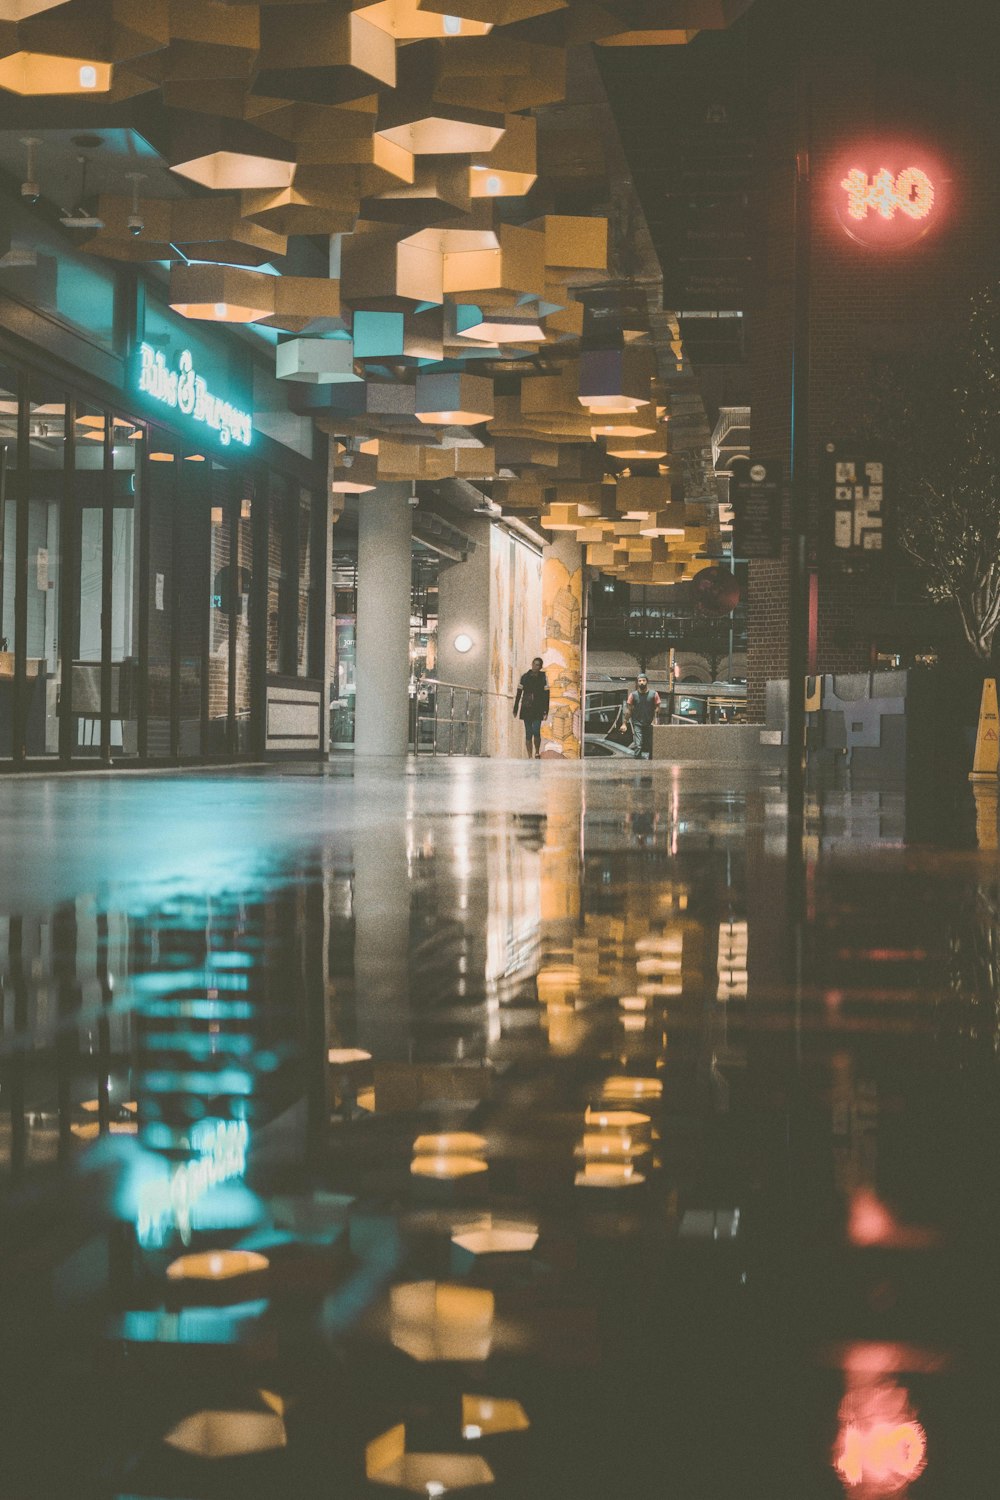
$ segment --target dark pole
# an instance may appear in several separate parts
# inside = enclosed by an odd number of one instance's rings
[[[800,97],[797,112],[797,147],[794,215],[793,347],[792,352],[790,459],[790,515],[788,657],[787,834],[789,856],[800,860],[804,822],[805,761],[805,717],[804,686],[808,662],[808,574],[807,537],[809,517],[809,446],[808,415],[810,340],[811,193],[809,149],[810,137],[808,103]]]

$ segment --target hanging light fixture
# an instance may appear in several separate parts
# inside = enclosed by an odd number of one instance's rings
[[[172,310],[189,319],[235,323],[251,323],[274,314],[276,277],[255,270],[202,263],[173,266],[170,273],[169,300]]]
[[[418,373],[415,392],[415,416],[423,424],[469,426],[490,420],[494,413],[493,382],[490,378],[455,371],[443,372]]]
[[[278,379],[317,384],[359,383],[364,379],[354,371],[354,344],[350,337],[334,338],[294,338],[278,344],[276,352],[276,375]]]
[[[583,350],[580,357],[578,401],[593,414],[614,414],[634,412],[649,404],[651,384],[649,362],[631,348]],[[655,413],[653,426],[650,430],[655,430]]]

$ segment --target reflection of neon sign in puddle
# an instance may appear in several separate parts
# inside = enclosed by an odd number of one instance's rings
[[[195,1205],[211,1188],[245,1175],[249,1132],[246,1122],[207,1119],[198,1122],[191,1130],[191,1147],[198,1155],[171,1168],[163,1162],[163,1173],[141,1184],[138,1197],[137,1234],[139,1244],[144,1248],[161,1248],[166,1242],[172,1228],[176,1228],[183,1242],[189,1244],[191,1232],[191,1214]]]

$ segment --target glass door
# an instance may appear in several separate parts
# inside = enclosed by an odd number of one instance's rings
[[[174,520],[175,633],[178,673],[178,748],[181,758],[205,756],[209,750],[208,722],[212,690],[212,671],[205,663],[206,649],[208,580],[211,537],[212,466],[203,453],[187,450],[177,466]]]
[[[207,751],[212,756],[223,757],[230,749],[229,721],[230,691],[231,594],[233,583],[232,511],[229,470],[214,462],[211,466],[210,561],[207,681]]]
[[[144,569],[147,584],[144,627],[146,662],[144,678],[145,724],[140,720],[140,732],[144,732],[144,754],[151,759],[174,759],[179,752],[175,728],[177,716],[175,700],[178,683],[173,669],[174,653],[175,587],[174,538],[176,457],[171,443],[158,429],[148,428],[144,439],[148,456],[154,452],[167,456],[148,462],[143,471],[142,550],[146,558]]]
[[[241,754],[249,753],[251,746],[251,720],[252,698],[251,597],[253,589],[253,516],[254,498],[252,477],[241,473],[238,478],[234,519],[235,533],[235,566],[232,603],[232,706],[234,726],[234,749]]]
[[[83,403],[78,403],[73,424],[73,468],[67,525],[71,528],[73,565],[72,620],[69,641],[71,656],[68,693],[64,687],[61,709],[69,719],[69,753],[73,758],[96,759],[102,756],[103,692],[104,517],[105,507],[104,482],[107,413]]]
[[[110,645],[111,673],[110,737],[112,759],[133,758],[139,753],[140,618],[141,594],[139,514],[141,509],[142,453],[143,431],[127,418],[115,417],[112,424],[111,471],[110,562],[111,576]]]

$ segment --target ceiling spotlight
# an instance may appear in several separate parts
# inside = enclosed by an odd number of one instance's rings
[[[25,180],[21,183],[20,193],[22,200],[29,205],[33,206],[38,202],[41,195],[35,172],[35,148],[41,143],[38,138],[28,137],[21,140],[26,149]]]
[[[141,212],[139,196],[139,184],[145,180],[145,173],[133,172],[126,174],[126,178],[132,185],[132,198],[131,209],[127,222],[129,234],[134,237],[140,236],[145,228],[144,219]]]

